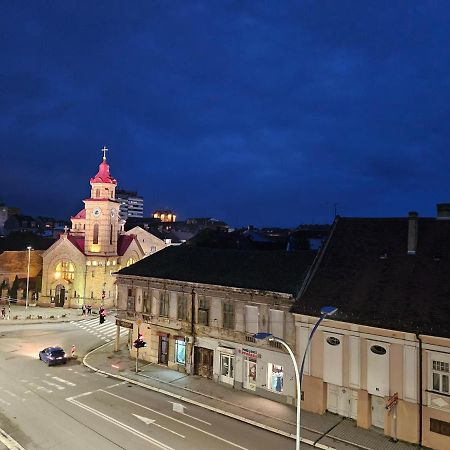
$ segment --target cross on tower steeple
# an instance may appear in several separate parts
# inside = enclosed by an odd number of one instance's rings
[[[103,160],[106,160],[106,153],[108,150],[105,145],[101,150],[103,153]]]

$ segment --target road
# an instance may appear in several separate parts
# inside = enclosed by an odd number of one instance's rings
[[[0,427],[16,440],[25,450],[62,450],[165,449],[184,450],[219,449],[295,449],[295,441],[192,405],[176,402],[171,398],[135,385],[123,382],[92,372],[80,363],[81,357],[90,350],[97,347],[113,337],[114,330],[108,321],[103,328],[96,324],[89,327],[68,323],[55,323],[0,326]],[[38,359],[38,351],[50,345],[59,345],[68,351],[75,343],[79,358],[63,366],[49,367]]]

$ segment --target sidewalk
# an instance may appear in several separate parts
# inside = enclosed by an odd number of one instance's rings
[[[29,306],[26,309],[24,305],[18,305],[12,303],[9,310],[8,304],[0,304],[0,311],[5,306],[5,316],[3,319],[0,314],[0,325],[11,325],[27,323],[26,324],[52,322],[61,322],[75,320],[83,320],[81,309],[75,309],[56,307],[51,307]]]
[[[92,369],[165,394],[219,413],[295,439],[296,427],[296,408],[237,390],[198,376],[191,376],[154,364],[139,362],[139,372],[135,374],[135,360],[130,357],[128,349],[123,349],[115,353],[111,342],[89,353],[82,362]],[[368,430],[356,427],[355,421],[329,413],[322,415],[315,414],[302,410],[301,415],[301,431],[302,441],[311,444],[318,440],[317,448],[347,450],[356,448],[371,450],[416,450],[418,446],[400,442],[395,443],[391,441],[380,432],[372,429]]]

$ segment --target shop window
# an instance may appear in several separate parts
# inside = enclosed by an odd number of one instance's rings
[[[268,366],[268,388],[273,391],[279,393],[283,392],[283,386],[284,378],[283,367],[275,364],[269,363]]]
[[[447,394],[449,394],[449,364],[450,363],[436,360],[432,360],[432,390],[435,391]]]
[[[198,323],[204,325],[208,326],[209,324],[209,301],[205,298],[199,300],[198,317]]]
[[[75,271],[74,264],[68,261],[64,260],[57,264],[55,271],[55,278],[58,279],[73,280]]]
[[[185,356],[186,344],[184,339],[177,339],[175,342],[175,348],[176,362],[180,364],[185,364]]]
[[[234,305],[231,303],[224,303],[223,306],[223,328],[228,329],[234,329]]]
[[[187,299],[186,294],[182,293],[178,293],[177,296],[177,316],[178,320],[183,320],[183,321],[187,320]]]
[[[159,315],[163,317],[168,317],[169,315],[169,292],[165,291],[160,291],[160,295],[159,302],[160,306]]]

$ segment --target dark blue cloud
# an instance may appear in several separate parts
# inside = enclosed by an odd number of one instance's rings
[[[0,16],[0,91],[1,201],[22,207],[23,212],[68,217],[78,211],[89,192],[89,178],[96,172],[102,145],[108,145],[111,170],[122,188],[137,189],[145,198],[146,214],[159,207],[173,208],[180,217],[213,216],[237,226],[246,224],[294,226],[300,223],[331,221],[335,202],[343,215],[403,215],[412,208],[424,215],[434,214],[434,203],[450,200],[446,173],[449,165],[450,62],[448,16],[450,8],[445,2],[346,1],[262,2],[94,2],[67,2],[58,5],[53,2],[3,4]]]

